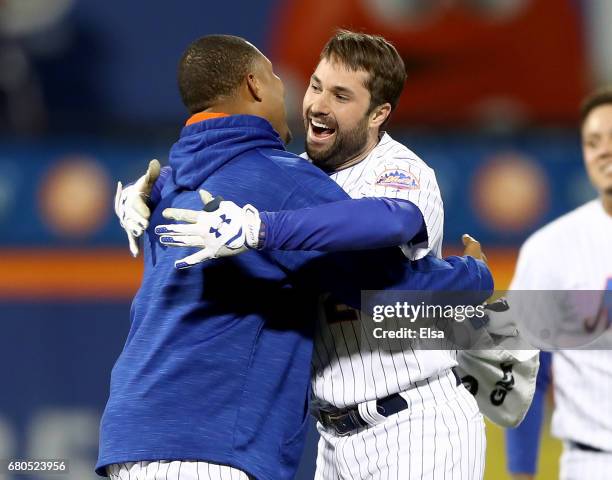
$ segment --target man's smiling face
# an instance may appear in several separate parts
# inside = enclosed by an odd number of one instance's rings
[[[334,171],[347,162],[363,153],[367,146],[371,94],[365,86],[370,74],[363,70],[352,71],[339,61],[325,58],[321,60],[311,78],[309,86],[303,100],[303,116],[306,132],[306,152],[315,165],[327,171]]]
[[[612,195],[612,104],[603,104],[593,109],[585,119],[582,128],[583,155],[587,171],[591,181],[600,194]]]

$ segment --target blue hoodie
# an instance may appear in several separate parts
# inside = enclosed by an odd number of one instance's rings
[[[414,268],[402,259],[399,249],[333,254],[314,252],[249,252],[238,256],[211,261],[186,270],[175,270],[174,261],[197,250],[161,247],[153,230],[156,225],[168,222],[160,214],[167,207],[201,209],[201,202],[197,190],[202,188],[242,205],[248,202],[263,211],[291,210],[349,198],[327,175],[304,160],[285,151],[282,142],[269,123],[258,117],[239,115],[202,121],[186,126],[170,152],[171,178],[164,184],[160,201],[153,212],[144,245],[144,277],[131,309],[131,328],[124,348],[111,374],[110,396],[101,423],[99,459],[96,468],[101,475],[108,464],[152,460],[197,460],[233,466],[261,480],[278,480],[294,478],[307,427],[309,377],[317,293],[331,290],[342,300],[356,305],[360,288],[381,289],[391,285],[405,289],[452,289],[491,290],[491,274],[477,262],[461,260],[452,265],[439,260],[424,261]]]

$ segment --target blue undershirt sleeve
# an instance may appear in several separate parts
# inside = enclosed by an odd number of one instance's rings
[[[270,253],[290,274],[296,286],[315,289],[321,292],[329,292],[339,301],[355,308],[361,308],[361,292],[365,290],[375,291],[370,297],[373,303],[384,304],[388,299],[387,291],[421,291],[424,302],[434,302],[433,292],[465,292],[461,299],[463,305],[477,305],[483,302],[492,294],[494,286],[492,274],[484,263],[471,257],[449,257],[442,259],[429,255],[415,262],[408,261],[398,249],[384,249],[369,252],[365,251],[349,252],[301,252],[275,251]]]
[[[397,246],[407,243],[425,228],[421,211],[409,200],[369,197],[355,200],[344,200],[302,209],[273,212],[260,212],[263,228],[263,242],[259,248],[263,250],[311,250],[331,252],[336,251],[363,250]]]

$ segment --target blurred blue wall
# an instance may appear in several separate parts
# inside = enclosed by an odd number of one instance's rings
[[[438,135],[399,131],[395,137],[411,148],[435,170],[445,205],[445,239],[448,244],[459,244],[461,234],[467,231],[488,245],[518,245],[536,228],[596,195],[585,175],[577,134],[570,130],[536,131],[524,134],[505,136],[478,135],[473,133],[454,133]],[[39,247],[62,246],[124,246],[124,233],[119,229],[111,209],[116,180],[132,181],[142,174],[150,158],[159,158],[164,164],[171,141],[112,141],[91,136],[31,141],[0,141],[0,170],[4,173],[0,179],[0,246],[26,246]],[[82,235],[62,235],[51,227],[43,193],[64,164],[75,160],[96,166],[103,175],[98,176],[100,191],[106,200],[93,206],[88,215],[98,212],[100,220],[90,231]],[[500,206],[499,218],[491,218],[491,213],[475,193],[481,190]],[[54,191],[56,195],[71,195],[72,190],[58,181]],[[516,224],[506,225],[503,216],[517,215]],[[490,182],[500,183],[501,190],[485,190]],[[291,147],[294,151],[301,152],[302,141],[296,140]],[[506,192],[515,196],[497,198]],[[518,185],[527,182],[524,192]],[[513,162],[518,162],[519,168],[515,170]]]
[[[93,0],[78,0],[71,14],[62,24],[65,40],[55,55],[35,55],[37,66],[40,71],[53,120],[66,121],[73,126],[79,126],[66,117],[79,111],[88,117],[84,120],[95,122],[106,119],[118,119],[124,122],[152,124],[181,119],[184,114],[176,86],[177,61],[187,45],[195,39],[206,34],[221,33],[243,36],[266,52],[267,25],[271,25],[276,0],[241,1],[236,3],[233,10],[228,10],[226,4],[195,0],[184,0],[178,3],[174,2],[137,0],[118,4]]]

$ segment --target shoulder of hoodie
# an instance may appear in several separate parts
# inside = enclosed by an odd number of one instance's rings
[[[350,198],[327,174],[303,158],[285,150],[261,147],[254,150],[265,163],[265,167],[278,183],[280,183],[289,190],[288,196],[298,195],[309,200],[312,205],[320,203],[343,200]]]

